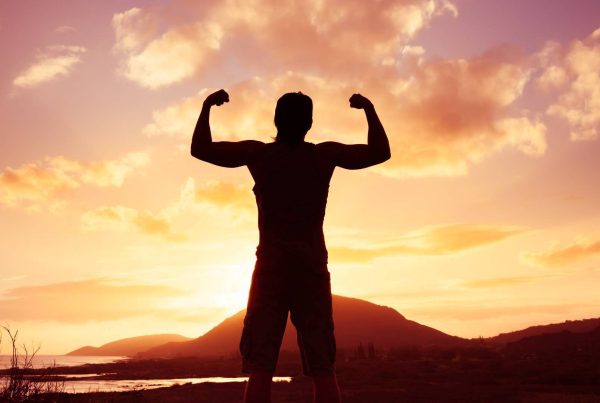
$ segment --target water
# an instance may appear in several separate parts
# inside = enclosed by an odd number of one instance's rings
[[[64,392],[69,393],[109,392],[120,392],[147,389],[153,389],[172,386],[177,384],[182,385],[188,383],[196,384],[210,382],[216,383],[235,382],[243,382],[248,380],[248,377],[234,377],[230,378],[222,377],[208,377],[204,378],[185,378],[163,379],[124,380],[94,380],[64,381]],[[292,377],[274,377],[273,380],[277,382],[290,382]]]
[[[69,393],[108,392],[118,392],[147,389],[153,389],[189,383],[195,384],[209,382],[219,383],[230,382],[243,382],[249,379],[246,377],[215,377],[191,378],[117,380],[92,380],[87,378],[106,374],[53,374],[56,376],[64,376],[72,379],[64,382],[64,392]],[[53,355],[40,355],[34,357],[33,362],[34,368],[43,368],[51,366],[61,367],[88,364],[108,363],[124,359],[127,357],[115,356],[75,356]],[[0,355],[0,369],[10,367],[10,356]],[[292,377],[274,377],[273,380],[279,382],[290,382]]]
[[[42,368],[54,366],[59,367],[65,367],[76,366],[86,364],[97,364],[108,363],[128,358],[121,356],[78,356],[56,355],[35,355],[32,362],[34,368]],[[11,357],[7,355],[0,355],[0,369],[2,369],[10,367],[10,361]],[[21,357],[19,360],[19,365],[23,364]]]

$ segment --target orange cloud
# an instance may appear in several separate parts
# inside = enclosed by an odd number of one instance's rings
[[[373,100],[390,137],[394,157],[378,170],[389,175],[400,176],[466,174],[469,165],[502,148],[513,147],[528,155],[541,156],[546,150],[545,125],[535,116],[509,116],[506,111],[521,94],[529,76],[529,70],[518,53],[504,47],[470,59],[425,61],[414,49],[407,52],[399,62],[407,69],[406,78],[398,78],[395,66],[380,66],[372,70],[378,73],[366,80],[356,82],[291,72],[269,78],[256,78],[242,82],[229,89],[231,102],[213,112],[212,125],[215,139],[259,138],[268,141],[274,134],[273,117],[275,100],[285,92],[300,90],[313,98],[315,107],[314,123],[308,141],[338,140],[345,142],[366,142],[366,125],[362,114],[348,107],[347,99],[353,92],[362,91]],[[190,139],[203,99],[212,89],[204,89],[198,95],[186,98],[180,102],[153,112],[153,121],[144,128],[145,134],[176,136]]]
[[[55,202],[65,191],[75,189],[85,185],[92,185],[102,187],[114,186],[119,187],[123,184],[125,178],[138,168],[147,164],[149,160],[147,153],[140,152],[128,154],[119,159],[85,163],[61,157],[48,157],[42,162],[27,163],[17,168],[6,167],[0,174],[0,203],[12,207],[22,206],[27,208],[38,209],[49,203]]]
[[[567,45],[563,45],[553,42],[548,43],[545,47],[537,56],[541,63],[543,70],[537,82],[540,87],[548,91],[559,90],[558,98],[547,108],[546,114],[565,120],[571,128],[570,136],[571,140],[590,140],[598,137],[598,127],[600,123],[600,28],[583,40],[577,40]]]
[[[564,246],[558,246],[547,251],[543,252],[526,252],[522,254],[522,260],[526,263],[537,266],[548,267],[555,267],[566,266],[581,260],[593,257],[600,254],[600,241],[593,241],[588,239],[584,239]]]
[[[241,209],[249,209],[253,210],[255,207],[255,203],[247,186],[233,184],[231,183],[216,181],[209,181],[197,188],[195,192],[195,200],[200,203],[207,203],[219,206],[230,206]]]
[[[160,8],[131,9],[114,17],[116,48],[124,52],[125,76],[144,86],[154,88],[175,83],[208,71],[232,71],[243,80],[230,87],[231,103],[215,112],[213,122],[215,137],[239,139],[260,137],[266,140],[273,136],[273,112],[276,99],[284,92],[300,90],[312,96],[315,103],[315,121],[309,139],[319,140],[366,141],[366,131],[363,115],[347,109],[347,99],[353,92],[362,92],[374,101],[392,141],[393,158],[377,171],[394,176],[450,175],[466,174],[470,165],[503,148],[511,147],[531,156],[541,156],[546,150],[546,127],[538,115],[526,112],[518,113],[510,111],[532,75],[531,61],[514,49],[501,47],[467,59],[427,59],[425,49],[409,42],[437,15],[459,13],[450,1],[381,1],[376,8],[362,0],[338,0],[298,2],[259,0],[249,3],[221,2],[206,2],[186,8],[189,13],[185,22],[162,15]],[[212,89],[205,88],[199,94],[153,112],[153,121],[144,128],[145,134],[190,137],[203,99]],[[245,67],[243,73],[230,64],[242,62]]]
[[[143,234],[158,236],[170,241],[182,241],[187,238],[183,235],[173,231],[171,221],[167,218],[160,215],[147,211],[140,211],[135,209],[122,206],[103,206],[91,211],[84,213],[81,219],[83,229],[88,230],[109,230],[126,231],[135,230]]]
[[[469,224],[454,224],[442,226],[429,227],[403,235],[396,241],[389,245],[365,248],[341,247],[334,246],[329,248],[329,255],[332,262],[365,262],[380,257],[403,255],[435,256],[455,253],[501,241],[509,237],[522,233],[525,229],[521,227],[494,225]]]
[[[224,215],[228,218],[223,222],[235,222],[244,221],[251,218],[254,213],[255,205],[250,188],[248,186],[220,181],[210,181],[197,185],[193,178],[188,178],[182,187],[180,194],[179,200],[167,206],[163,210],[165,215],[173,217],[183,214],[185,212],[193,212],[202,214],[219,215]]]
[[[152,14],[156,9],[144,10],[137,8],[133,8],[127,11],[113,15],[113,26],[116,36],[115,50],[124,54],[126,58],[120,68],[120,72],[129,79],[145,87],[156,88],[178,82],[193,75],[206,60],[211,51],[219,48],[222,31],[219,25],[211,22],[200,22],[193,24],[174,27],[156,37],[152,36],[156,33],[156,16]]]
[[[365,66],[378,64],[394,56],[398,48],[424,27],[436,16],[446,13],[458,14],[456,8],[449,0],[411,0],[400,3],[388,0],[378,2],[377,7],[360,0],[311,0],[303,2],[289,1],[257,0],[250,2],[208,1],[185,5],[186,21],[174,19],[169,7],[181,7],[180,1],[166,6],[166,10],[159,7],[134,8],[113,16],[113,25],[116,35],[116,49],[124,53],[122,72],[126,77],[147,88],[156,88],[176,83],[199,74],[207,69],[221,70],[234,57],[242,60],[248,70],[277,71],[315,69],[336,75],[363,72]]]
[[[489,288],[509,286],[517,285],[531,282],[550,277],[551,276],[520,276],[518,277],[503,277],[483,279],[468,281],[461,284],[463,287],[470,288]]]
[[[186,235],[173,229],[174,222],[183,215],[189,213],[210,215],[225,214],[227,218],[226,222],[235,223],[250,217],[250,213],[254,211],[255,205],[251,195],[251,191],[246,186],[220,181],[209,181],[197,187],[194,179],[189,178],[181,188],[179,199],[170,203],[156,213],[118,205],[114,206],[103,206],[84,213],[81,218],[81,225],[84,230],[91,231],[135,231],[147,235],[156,236],[169,241],[182,242],[188,239]]]
[[[543,154],[546,148],[545,125],[536,117],[508,115],[507,110],[521,95],[530,75],[526,62],[517,51],[505,47],[491,50],[469,59],[426,60],[418,56],[410,56],[406,67],[411,74],[405,79],[398,79],[391,82],[390,94],[384,94],[382,116],[388,118],[385,125],[391,136],[394,157],[385,168],[398,174],[421,175],[426,174],[453,175],[466,173],[469,165],[478,161],[493,152],[509,146],[514,147],[527,154],[535,156]]]
[[[168,299],[187,295],[188,293],[172,287],[160,285],[120,284],[114,280],[106,279],[93,279],[89,280],[65,282],[36,286],[19,287],[9,289],[0,294],[0,317],[6,320],[18,320],[59,321],[63,322],[78,323],[113,320],[137,316],[167,314],[164,304]]]
[[[46,47],[44,51],[40,52],[36,55],[36,62],[18,75],[12,82],[15,87],[27,88],[35,86],[62,76],[68,76],[73,70],[74,66],[81,61],[81,55],[87,50],[83,47],[79,46],[72,46],[59,45]]]

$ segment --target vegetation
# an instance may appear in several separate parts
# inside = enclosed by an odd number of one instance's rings
[[[64,382],[52,380],[50,372],[52,368],[46,369],[45,373],[37,373],[33,374],[34,369],[33,360],[39,350],[39,347],[28,348],[26,344],[18,345],[18,330],[13,332],[8,326],[0,326],[0,347],[2,346],[3,336],[8,338],[8,342],[10,351],[10,363],[9,368],[0,375],[0,402],[29,402],[42,400],[42,395],[48,393],[60,393],[64,391]]]
[[[349,349],[339,349],[337,357],[337,373],[346,403],[399,402],[466,402],[583,403],[600,402],[600,326],[592,331],[581,333],[565,331],[528,337],[508,344],[495,343],[480,339],[463,346],[428,346],[418,345],[383,348],[373,342],[366,340]],[[222,376],[240,376],[240,357],[236,354],[210,358],[184,357],[170,359],[127,360],[119,362],[60,368],[60,374],[102,374],[89,379],[99,380],[180,378]],[[160,403],[197,401],[221,403],[239,402],[244,385],[240,383],[223,384],[188,384],[153,390],[134,390],[130,392],[66,393],[40,393],[37,401],[84,402],[124,402],[139,401]],[[311,390],[310,379],[302,376],[298,352],[285,350],[281,352],[276,375],[293,377],[292,382],[273,384],[274,401],[309,402]],[[44,369],[29,370],[30,375],[41,375]]]

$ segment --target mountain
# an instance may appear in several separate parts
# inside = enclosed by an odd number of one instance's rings
[[[373,343],[377,349],[415,345],[424,346],[436,345],[441,346],[461,345],[468,342],[463,339],[449,335],[437,330],[407,319],[395,310],[391,308],[374,304],[363,300],[339,296],[333,296],[333,306],[336,341],[339,349],[348,348],[355,348],[360,344]],[[179,342],[171,342],[148,350],[137,356],[141,358],[169,357],[184,356],[212,356],[236,354],[242,330],[245,311],[243,310],[226,319],[202,336],[191,341]],[[297,350],[295,330],[289,321],[287,326],[282,345],[282,350]]]
[[[66,354],[67,355],[104,356],[133,356],[140,352],[171,342],[184,342],[192,339],[176,334],[159,334],[157,335],[149,335],[122,339],[105,344],[99,347],[87,346],[77,349]]]
[[[595,318],[593,319],[577,320],[545,325],[534,326],[524,329],[512,332],[502,333],[494,337],[487,338],[486,341],[496,343],[505,344],[517,341],[529,337],[541,335],[545,334],[558,333],[566,331],[573,333],[584,333],[592,331],[600,325],[600,318]]]
[[[589,356],[593,353],[596,357],[600,357],[600,324],[598,326],[589,331],[577,332],[577,333],[567,330],[563,330],[559,332],[549,333],[526,337],[518,341],[507,343],[506,350],[511,353],[542,354],[546,353],[551,354],[555,357],[560,356],[571,356],[579,354]]]

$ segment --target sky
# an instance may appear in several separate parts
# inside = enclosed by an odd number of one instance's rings
[[[19,330],[20,341],[39,345],[43,354],[62,354],[84,345],[100,345],[123,337],[172,332],[195,338],[245,306],[258,237],[252,180],[246,168],[224,169],[193,159],[188,152],[191,136],[203,99],[211,92],[224,87],[232,100],[211,113],[214,140],[272,139],[274,103],[286,91],[303,91],[314,100],[314,122],[307,141],[366,142],[367,123],[362,112],[349,108],[348,97],[358,91],[372,100],[389,136],[393,158],[379,166],[360,171],[336,170],[332,180],[325,225],[333,293],[392,307],[408,318],[459,337],[485,337],[534,325],[600,316],[600,186],[600,2],[559,0],[315,0],[31,1],[0,1],[0,323]]]

